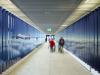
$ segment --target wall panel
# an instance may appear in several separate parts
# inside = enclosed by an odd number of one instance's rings
[[[45,41],[45,34],[39,31],[33,27],[17,17],[12,14],[6,10],[1,7],[0,8],[0,73],[4,72],[6,70],[11,66],[17,62],[29,53],[35,48],[41,44]]]
[[[56,34],[57,41],[58,41],[60,37],[64,37],[65,41],[65,48],[71,52],[82,60],[86,63],[90,65],[93,68],[100,72],[100,7],[99,7],[93,11],[85,16],[83,17],[79,20],[73,24],[66,28],[60,32]],[[62,36],[63,35],[65,36]]]

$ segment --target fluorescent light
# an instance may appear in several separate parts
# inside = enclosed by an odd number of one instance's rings
[[[93,10],[99,3],[100,5],[100,0],[86,0],[80,4],[75,10],[64,23],[64,25],[68,24],[67,25],[72,23],[76,21],[82,16],[86,15],[88,13],[92,11],[90,10]]]
[[[10,12],[16,16],[24,21],[30,25],[34,27],[40,31],[44,32],[37,26],[35,26],[37,25],[33,23],[21,10],[14,4],[9,0],[0,0],[0,6],[2,6],[2,7]]]
[[[68,26],[66,25],[60,25],[63,26]]]
[[[84,4],[85,3],[98,3],[100,0],[85,0]]]
[[[100,6],[100,0],[83,0],[82,2],[75,10],[65,21],[61,26],[64,28],[66,25],[66,27],[72,24],[78,20],[82,17],[84,16],[93,10],[97,7]],[[63,28],[59,28],[58,31],[62,29]]]

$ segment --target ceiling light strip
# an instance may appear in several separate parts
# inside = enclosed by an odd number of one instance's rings
[[[75,10],[66,20],[62,25],[63,27],[62,29],[62,27],[58,29],[58,31],[56,33],[60,31],[65,28],[65,26],[63,26],[64,25],[66,25],[66,27],[70,25],[77,21],[78,20],[82,17],[86,15],[95,9],[100,6],[100,0],[83,0],[82,2]]]
[[[17,5],[15,5],[9,0],[0,0],[0,6],[1,6],[5,9],[12,13],[13,14],[27,23],[40,31],[43,32],[43,31],[32,22],[20,9],[15,6]]]

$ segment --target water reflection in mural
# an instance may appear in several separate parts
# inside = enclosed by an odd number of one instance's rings
[[[88,64],[93,68],[94,68],[100,72],[100,8],[95,9],[93,12],[92,12],[79,20],[62,31],[57,34],[56,33],[56,38],[58,38],[57,41],[61,36],[62,34],[66,42],[65,44],[65,48],[74,54]]]
[[[12,65],[25,56],[32,51],[32,49],[38,46],[45,41],[44,40],[45,35],[36,29],[26,23],[15,16],[4,9],[0,7],[0,73],[1,73],[7,69]]]

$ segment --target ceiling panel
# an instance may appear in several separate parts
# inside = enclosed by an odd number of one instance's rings
[[[58,32],[75,22],[81,18],[95,9],[100,6],[100,0],[0,0],[0,6],[2,6],[2,7],[18,17],[29,24],[34,26],[36,28],[41,31],[41,30],[46,33],[49,34],[53,34]],[[52,32],[47,32],[47,29],[50,28],[52,29]]]
[[[80,4],[82,0],[10,0],[27,16],[27,17],[31,19],[31,21],[37,25],[42,31],[48,34],[52,34],[56,32],[57,30],[64,22],[75,9]],[[52,32],[47,32],[47,28],[49,27],[52,28]]]

